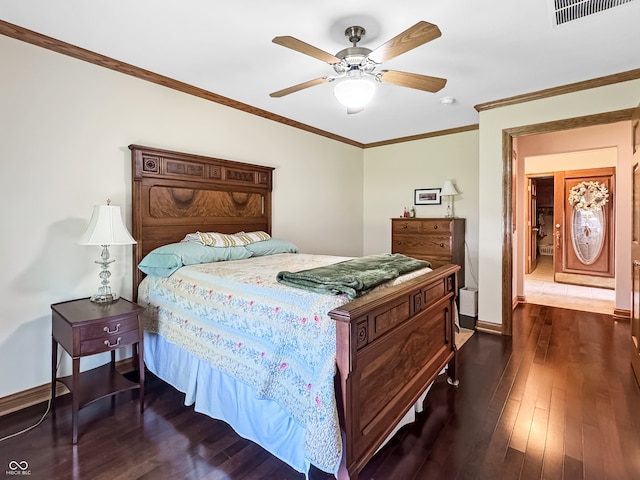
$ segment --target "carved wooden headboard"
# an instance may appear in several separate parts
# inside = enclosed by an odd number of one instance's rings
[[[261,230],[271,234],[271,213],[272,167],[268,167],[134,145],[129,145],[132,155],[132,233],[137,242],[133,251],[134,272],[133,277],[133,295],[137,299],[137,286],[145,275],[136,267],[145,255],[159,246],[180,241],[185,235],[196,231],[230,233]]]

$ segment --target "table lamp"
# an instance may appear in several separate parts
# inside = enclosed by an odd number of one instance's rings
[[[94,206],[92,216],[86,230],[77,243],[83,245],[97,245],[102,246],[101,260],[94,262],[102,266],[99,275],[102,281],[97,293],[91,297],[91,301],[95,303],[104,304],[112,303],[117,301],[119,297],[117,293],[112,292],[109,282],[110,275],[109,266],[116,259],[111,259],[108,248],[111,245],[129,245],[137,243],[130,234],[123,223],[119,206],[114,206],[110,205],[111,200],[107,200],[107,205],[100,205]]]
[[[448,201],[446,217],[449,218],[454,218],[453,201],[453,197],[459,193],[453,184],[451,180],[446,180],[443,187],[441,191],[441,196],[446,196]]]

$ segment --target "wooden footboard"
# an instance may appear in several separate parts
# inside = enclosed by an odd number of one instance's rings
[[[455,381],[455,329],[454,306],[458,265],[445,265],[424,276],[389,289],[362,297],[330,312],[330,316],[337,322],[337,360],[338,370],[337,391],[340,418],[345,437],[346,467],[351,480],[356,480],[359,473],[406,413],[443,368],[448,364],[448,376]]]

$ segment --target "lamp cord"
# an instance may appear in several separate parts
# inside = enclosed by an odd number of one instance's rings
[[[478,283],[477,278],[474,271],[472,261],[471,263],[470,251],[469,247],[466,241],[466,239],[464,243],[469,265],[469,269],[472,277],[476,286],[478,286]]]

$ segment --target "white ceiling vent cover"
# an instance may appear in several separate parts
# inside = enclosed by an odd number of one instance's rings
[[[639,0],[552,0],[554,9],[555,25],[560,25],[584,17],[621,5],[638,1]]]

